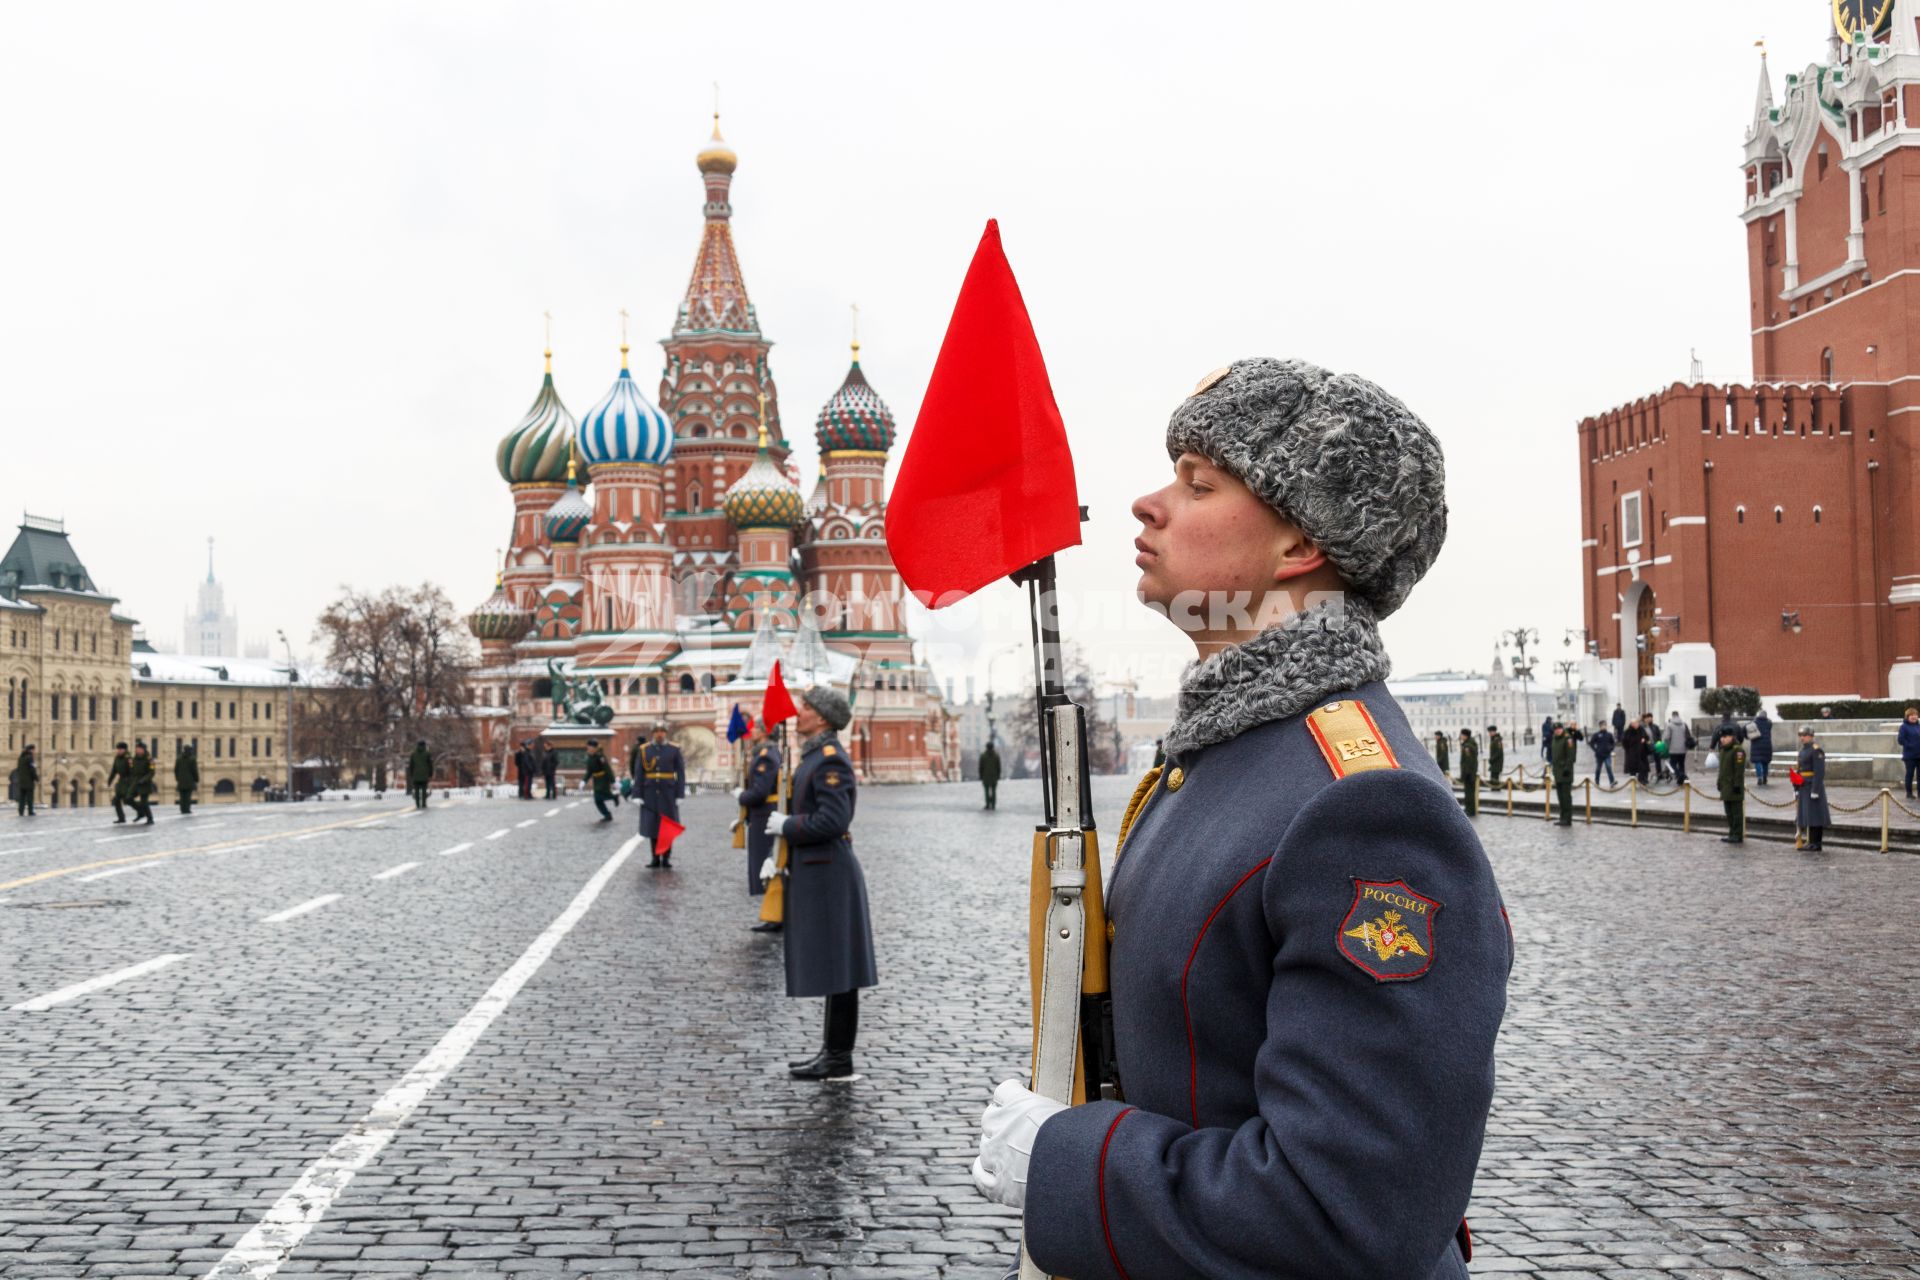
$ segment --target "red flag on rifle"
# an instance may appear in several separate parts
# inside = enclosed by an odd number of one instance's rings
[[[769,729],[796,715],[797,709],[784,683],[779,662],[775,661],[772,668],[763,705],[762,724]]]
[[[968,271],[892,491],[886,525],[887,544],[904,582],[925,605],[946,605],[1057,550],[1080,543],[1080,514],[1071,454],[1037,339],[1013,273],[1002,251],[997,221],[989,221]]]
[[[686,829],[683,825],[669,816],[663,814],[659,816],[658,831],[654,841],[654,849],[656,853],[663,856],[670,852],[673,843]]]

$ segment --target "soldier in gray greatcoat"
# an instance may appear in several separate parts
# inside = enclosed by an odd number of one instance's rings
[[[1802,724],[1798,731],[1800,747],[1796,769],[1802,780],[1796,785],[1797,807],[1797,824],[1807,832],[1808,841],[1804,848],[1809,851],[1821,851],[1824,831],[1831,821],[1825,781],[1825,750],[1815,741],[1815,728],[1810,724]]]
[[[747,873],[750,895],[763,895],[766,883],[759,870],[774,854],[774,835],[768,831],[768,816],[780,803],[778,789],[783,757],[770,740],[765,723],[757,721],[750,732],[751,751],[745,785],[736,793],[736,801],[743,810],[746,829]],[[754,925],[755,931],[778,932],[781,927],[777,922]]]
[[[1159,1277],[1397,1277],[1403,1280],[1462,1280],[1471,1239],[1463,1221],[1489,1114],[1512,946],[1499,891],[1473,827],[1384,683],[1389,667],[1377,622],[1398,607],[1438,554],[1447,521],[1439,442],[1408,409],[1369,382],[1300,362],[1253,359],[1210,375],[1174,413],[1166,436],[1173,483],[1133,504],[1142,525],[1139,596],[1157,611],[1190,594],[1254,600],[1248,611],[1185,610],[1200,659],[1184,673],[1165,763],[1123,819],[1107,904],[1119,1100],[1066,1107],[1007,1080],[985,1113],[974,1181],[991,1199],[1024,1209],[1025,1243],[1041,1272],[1083,1280]]]
[[[852,718],[847,697],[823,685],[801,692],[794,721],[803,739],[791,786],[792,814],[771,813],[768,824],[788,843],[784,897],[786,991],[790,998],[826,997],[823,1046],[814,1058],[789,1064],[793,1077],[808,1080],[846,1080],[855,1077],[852,1053],[858,1031],[858,989],[877,985],[876,963],[864,873],[851,845],[850,827],[855,807],[856,776],[836,735]]]

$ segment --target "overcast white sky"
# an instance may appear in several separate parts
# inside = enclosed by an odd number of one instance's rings
[[[618,310],[629,308],[647,393],[698,243],[702,192],[693,164],[719,80],[726,134],[739,153],[734,232],[810,486],[813,416],[844,375],[849,302],[862,306],[864,368],[906,427],[912,419],[984,219],[997,216],[1050,366],[1093,520],[1061,568],[1067,588],[1124,603],[1133,582],[1130,498],[1163,482],[1165,417],[1200,375],[1240,355],[1297,355],[1372,377],[1427,418],[1446,446],[1453,522],[1439,565],[1385,632],[1399,673],[1487,664],[1501,628],[1539,626],[1553,651],[1579,618],[1577,420],[1685,376],[1692,347],[1716,382],[1750,375],[1737,163],[1764,36],[1778,79],[1824,53],[1828,0],[1620,0],[1604,5],[1005,4],[919,5],[551,3],[533,4],[4,4],[0,13],[0,385],[6,388],[0,512],[63,516],[89,569],[159,639],[177,639],[212,537],[244,637],[305,636],[337,586],[438,581],[465,608],[485,598],[511,510],[492,452],[538,389],[543,310],[555,312],[556,382],[577,415],[617,373]],[[1166,623],[1080,630],[1100,668],[1168,689],[1189,647]],[[986,592],[988,618],[932,653],[955,683],[1025,631],[1013,587]],[[1011,688],[1022,657],[997,666]]]

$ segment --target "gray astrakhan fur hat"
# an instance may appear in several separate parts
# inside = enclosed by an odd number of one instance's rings
[[[1437,438],[1413,412],[1371,382],[1354,375],[1332,373],[1304,360],[1242,359],[1210,376],[1172,413],[1165,439],[1170,458],[1189,451],[1201,454],[1241,480],[1318,545],[1351,588],[1382,618],[1396,610],[1437,558],[1448,528],[1443,455]]]
[[[847,697],[828,685],[809,687],[800,693],[801,700],[818,713],[827,724],[836,731],[845,728],[851,719],[851,707]]]

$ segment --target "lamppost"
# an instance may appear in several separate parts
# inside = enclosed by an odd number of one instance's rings
[[[289,803],[294,802],[295,762],[293,749],[294,731],[296,670],[289,642],[282,628],[276,632],[283,645],[287,656],[288,676],[288,702],[286,720],[286,735],[285,747],[287,778],[286,798]]]
[[[986,693],[986,716],[988,731],[988,745],[996,745],[996,736],[994,710],[994,675],[995,665],[1000,658],[1017,650],[1020,646],[1016,643],[1003,647],[989,657],[989,678]]]
[[[1530,681],[1534,665],[1528,660],[1526,651],[1529,644],[1540,644],[1540,634],[1537,628],[1523,626],[1500,632],[1501,644],[1512,643],[1518,650],[1519,656],[1514,665],[1514,673],[1520,677],[1522,685],[1522,711],[1527,720],[1523,725],[1519,740],[1523,745],[1527,740],[1525,735],[1531,732],[1531,716]]]
[[[1562,660],[1555,663],[1555,667],[1562,677],[1564,697],[1570,715],[1577,720],[1578,716],[1571,676],[1578,668],[1580,664],[1573,660]]]

